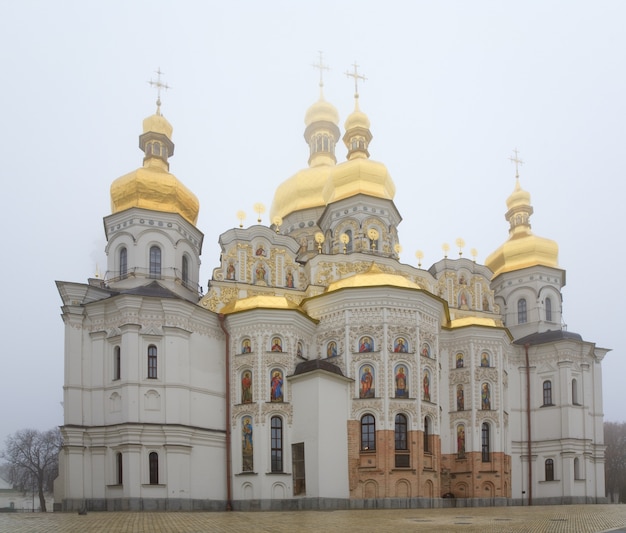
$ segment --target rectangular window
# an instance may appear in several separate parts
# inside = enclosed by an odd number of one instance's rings
[[[282,451],[283,442],[282,419],[279,417],[272,417],[271,422],[271,472],[283,472],[283,460]]]
[[[552,405],[552,392],[551,381],[544,381],[543,386],[543,405],[546,406]]]
[[[405,453],[406,454],[402,454],[396,453],[395,458],[395,467],[398,468],[406,468],[410,467],[410,455]]]
[[[157,379],[157,348],[154,346],[149,346],[148,351],[148,379]]]
[[[114,365],[113,380],[117,380],[121,379],[121,350],[119,346],[114,347]]]
[[[159,475],[158,454],[155,452],[151,452],[149,455],[149,484],[159,484]]]
[[[297,443],[292,445],[292,460],[293,494],[296,495],[302,495],[306,494],[305,469],[304,443]]]

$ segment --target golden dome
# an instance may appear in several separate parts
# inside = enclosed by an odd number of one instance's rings
[[[352,129],[357,128],[361,128],[369,130],[370,126],[370,121],[367,115],[358,108],[358,99],[356,104],[355,109],[347,118],[345,122],[344,127],[345,131],[347,132]]]
[[[494,278],[501,274],[540,265],[554,268],[558,268],[558,244],[553,240],[533,235],[531,230],[530,217],[534,211],[530,203],[530,194],[521,188],[517,178],[514,191],[507,200],[508,210],[505,217],[510,224],[509,239],[487,258],[485,264],[494,273]]]
[[[328,122],[337,125],[339,122],[339,114],[335,106],[325,100],[321,88],[320,89],[320,98],[306,110],[304,123],[307,127],[317,122]]]
[[[319,207],[325,205],[322,193],[324,187],[334,167],[324,165],[303,169],[281,184],[276,190],[270,212],[270,219],[273,220],[277,215],[282,218],[291,213],[303,209]]]
[[[276,190],[270,211],[270,220],[278,216],[284,219],[289,214],[299,210],[325,206],[322,191],[336,163],[335,152],[335,147],[339,134],[339,115],[335,107],[324,99],[321,85],[319,100],[307,109],[305,116],[305,128],[304,137],[310,149],[309,168],[303,169],[281,184]]]
[[[392,200],[395,195],[395,186],[385,165],[381,163],[364,158],[356,158],[337,165],[333,170],[331,178],[326,184],[323,191],[324,202],[327,204],[362,193],[374,197]]]
[[[145,152],[144,166],[119,178],[112,183],[110,191],[112,214],[134,207],[169,213],[178,213],[194,226],[197,222],[199,210],[199,202],[196,196],[179,181],[173,174],[169,173],[168,157],[174,154],[174,145],[171,140],[173,128],[157,109],[157,113],[143,120],[143,133],[140,137],[140,148]]]
[[[221,309],[220,313],[224,314],[228,314],[255,309],[282,309],[295,310],[304,313],[300,306],[289,300],[285,296],[265,295],[256,295],[250,297],[234,300],[230,302]]]
[[[403,288],[418,289],[422,289],[419,285],[411,281],[402,275],[383,272],[374,262],[366,272],[353,275],[334,282],[329,285],[325,292],[332,292],[344,288],[364,287],[385,286],[391,286]]]

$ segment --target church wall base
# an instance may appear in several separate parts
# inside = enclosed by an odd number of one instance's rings
[[[533,506],[554,505],[570,505],[589,504],[593,505],[598,504],[605,504],[609,503],[607,497],[564,496],[560,497],[555,497],[533,498]],[[528,506],[528,498],[522,499],[517,498],[511,500],[511,505],[520,506]]]
[[[72,512],[84,509],[88,511],[181,511],[225,511],[227,507],[225,501],[190,499],[143,498],[96,499],[65,499],[55,510],[66,512]]]

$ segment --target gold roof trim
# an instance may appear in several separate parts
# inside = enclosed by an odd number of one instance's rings
[[[255,309],[279,309],[284,310],[286,309],[298,311],[306,315],[300,306],[283,296],[269,295],[257,295],[245,298],[233,300],[223,307],[219,312],[225,315]]]

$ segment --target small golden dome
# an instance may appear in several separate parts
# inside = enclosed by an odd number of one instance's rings
[[[111,206],[112,214],[134,207],[169,213],[178,213],[194,226],[197,222],[199,210],[199,202],[196,196],[179,181],[173,174],[169,173],[169,167],[168,158],[174,153],[174,145],[171,140],[173,128],[157,109],[157,113],[143,120],[143,133],[140,137],[140,148],[145,152],[144,166],[115,180],[110,187]]]
[[[395,185],[385,165],[381,163],[364,158],[356,158],[337,165],[333,170],[331,179],[326,184],[323,191],[323,197],[326,204],[360,194],[364,194],[375,197],[392,200],[395,195]]]
[[[381,286],[390,286],[413,289],[422,289],[419,285],[411,281],[402,275],[383,272],[374,262],[366,272],[353,275],[334,282],[329,285],[325,292],[332,292],[344,288],[368,287]]]
[[[530,194],[522,189],[519,182],[517,178],[515,188],[507,200],[508,211],[505,216],[510,225],[508,240],[486,258],[485,265],[494,273],[494,278],[501,274],[540,265],[554,268],[558,268],[558,244],[552,240],[534,235],[531,230],[530,217],[534,211],[530,203]]]
[[[363,112],[357,107],[347,118],[344,125],[344,128],[346,132],[352,129],[357,128],[361,128],[369,130],[370,126],[370,121],[367,115]]]
[[[506,203],[509,210],[516,207],[525,206],[530,206],[531,196],[530,198],[530,193],[522,189],[519,182],[519,179],[516,179],[516,183],[515,188],[513,192],[507,199]]]
[[[450,328],[457,328],[471,326],[498,327],[503,327],[501,321],[486,317],[468,316],[452,320],[450,323]]]
[[[165,135],[169,139],[171,139],[173,131],[173,127],[172,126],[167,119],[158,112],[157,113],[145,118],[143,122],[143,133],[159,133]]]
[[[323,94],[320,89],[320,99],[309,107],[306,112],[304,122],[307,127],[317,122],[329,122],[336,125],[339,123],[339,113],[335,107],[324,99]]]
[[[220,313],[225,314],[230,314],[255,309],[272,309],[295,310],[304,313],[301,307],[283,296],[267,295],[257,295],[245,298],[233,300],[226,305],[221,309]]]

